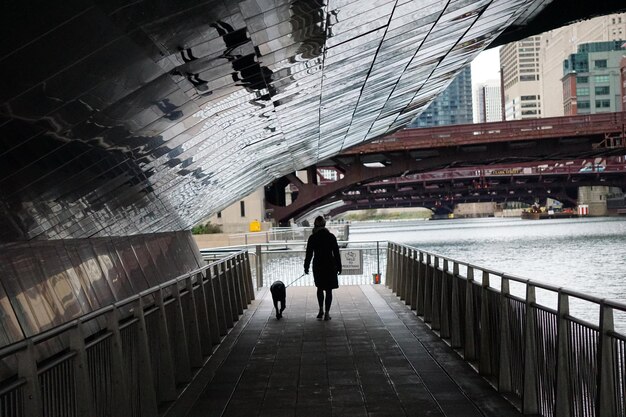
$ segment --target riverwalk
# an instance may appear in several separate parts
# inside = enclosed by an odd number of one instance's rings
[[[389,289],[381,285],[341,286],[335,293],[330,322],[315,318],[318,309],[314,287],[288,287],[287,307],[281,320],[275,319],[271,297],[267,288],[263,288],[202,369],[197,372],[193,381],[164,415],[168,417],[266,416],[279,417],[369,416],[373,417],[422,416],[463,417],[484,416],[505,417],[522,415],[500,395],[447,345],[442,341]]]

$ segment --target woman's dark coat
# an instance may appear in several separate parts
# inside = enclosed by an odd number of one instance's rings
[[[313,274],[316,287],[323,289],[333,289],[338,288],[338,283],[337,274],[341,272],[342,266],[336,237],[326,228],[321,228],[314,231],[307,241],[306,254],[304,265],[305,272],[308,273],[312,257],[313,259]]]

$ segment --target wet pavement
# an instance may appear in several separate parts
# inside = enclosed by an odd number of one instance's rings
[[[444,416],[459,417],[490,416],[505,417],[522,415],[499,394],[451,349],[435,335],[388,289],[382,286],[343,286],[335,290],[330,322],[315,318],[318,310],[315,287],[288,287],[287,292],[287,307],[281,320],[276,320],[269,291],[263,289],[203,368],[196,373],[195,380],[165,412],[166,417],[249,417],[323,417],[327,416],[348,417]]]

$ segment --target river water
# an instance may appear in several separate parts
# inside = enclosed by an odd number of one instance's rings
[[[526,278],[572,289],[585,293],[626,303],[626,218],[599,218],[536,220],[486,218],[482,219],[460,219],[429,221],[409,221],[366,223],[353,224],[350,229],[350,241],[375,240],[386,240],[402,243],[462,261]],[[590,307],[580,317],[595,322],[596,310]],[[616,313],[616,321],[620,323],[620,330],[626,326],[626,317]]]

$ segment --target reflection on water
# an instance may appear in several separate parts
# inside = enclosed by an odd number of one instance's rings
[[[353,224],[350,230],[350,240],[384,239],[413,246],[420,249],[433,252],[466,262],[534,280],[565,287],[585,293],[626,303],[626,218],[599,218],[544,220],[498,219],[479,219]],[[584,309],[584,318],[597,323],[597,308],[589,306],[579,306],[574,303],[572,310]],[[538,294],[538,300],[546,299],[546,304],[552,304],[545,295]],[[616,314],[616,321],[620,320]]]

